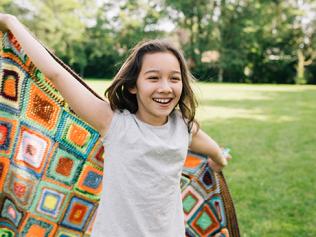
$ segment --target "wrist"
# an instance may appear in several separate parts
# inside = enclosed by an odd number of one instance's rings
[[[227,161],[225,157],[226,156],[224,156],[222,151],[218,152],[215,159],[214,158],[214,162],[218,165],[222,167],[225,167],[227,165]]]

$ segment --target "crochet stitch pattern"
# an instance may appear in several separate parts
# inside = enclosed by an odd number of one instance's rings
[[[33,64],[12,34],[0,32],[0,147],[0,237],[7,237],[29,236],[34,237],[87,237],[91,235],[92,229],[102,190],[103,167],[104,159],[103,155],[104,149],[97,131],[75,115],[53,85]],[[239,230],[234,206],[224,178],[223,173],[215,173],[208,167],[206,157],[201,155],[188,152],[181,180],[181,187],[187,237],[211,236],[218,237],[239,237]],[[74,72],[51,53],[58,62],[86,87],[91,90]]]

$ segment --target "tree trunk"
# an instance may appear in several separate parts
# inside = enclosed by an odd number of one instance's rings
[[[218,78],[218,82],[221,82],[219,83],[223,82],[223,72],[224,74],[223,68],[220,67],[219,70]]]
[[[301,49],[298,49],[297,52],[298,61],[297,63],[296,70],[296,74],[295,83],[298,84],[306,84],[305,73],[305,57]]]

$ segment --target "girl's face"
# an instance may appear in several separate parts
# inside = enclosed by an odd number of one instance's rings
[[[136,116],[143,121],[152,125],[162,125],[167,122],[167,117],[173,110],[178,103],[181,95],[183,86],[182,82],[180,66],[178,59],[170,52],[156,52],[158,53],[144,54],[142,66],[137,79],[135,88],[130,89],[131,93],[136,95],[138,106],[138,111],[136,112]]]

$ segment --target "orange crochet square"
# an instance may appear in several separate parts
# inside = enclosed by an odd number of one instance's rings
[[[21,99],[22,89],[25,79],[27,75],[26,73],[20,66],[5,60],[3,61],[2,61],[0,77],[1,77],[0,86],[0,95],[1,99],[0,100],[1,104],[3,104],[11,111],[15,113],[20,113],[21,111],[22,103]],[[3,56],[5,55],[0,55]]]
[[[204,206],[195,218],[195,219],[192,224],[193,229],[197,231],[199,234],[203,234],[203,236],[209,236],[209,235],[220,227],[220,223],[217,220],[213,212],[208,205],[204,205]],[[207,216],[207,218],[204,218],[209,220],[207,222],[202,220],[200,223],[200,218],[203,218],[203,216]],[[206,223],[208,224],[204,227],[203,224],[207,224]]]
[[[10,160],[6,158],[2,157],[0,157],[0,192],[2,192],[3,186],[6,179],[7,174],[9,169],[10,164]]]
[[[84,191],[86,191],[95,195],[99,195],[101,193],[102,189],[102,182],[103,172],[89,165],[85,165],[79,178],[78,184],[78,188]]]
[[[7,137],[8,135],[8,128],[3,125],[0,125],[0,145],[4,145]]]
[[[46,219],[36,216],[30,215],[32,214],[27,214],[23,221],[23,222],[19,228],[19,233],[23,233],[24,235],[22,236],[31,237],[54,237],[57,229],[57,224],[50,221]]]
[[[20,131],[18,143],[14,158],[15,163],[21,166],[27,167],[33,170],[38,173],[41,173],[44,167],[47,158],[48,152],[51,146],[51,142],[49,138],[24,126],[22,126]]]
[[[96,143],[91,153],[91,156],[88,157],[88,161],[92,163],[101,170],[103,169],[104,163],[104,158],[105,160],[104,153],[104,147],[100,138]]]
[[[60,113],[60,109],[56,102],[48,96],[33,84],[31,84],[30,91],[30,95],[29,102],[26,113],[27,117],[40,124],[49,130],[52,130],[55,126]]]
[[[79,203],[75,203],[77,204],[74,204],[73,208],[70,214],[69,219],[72,223],[79,224],[81,224],[85,215],[88,210],[88,207]]]
[[[44,237],[46,232],[45,228],[42,227],[38,225],[35,225],[31,226],[27,234],[26,233],[26,237],[42,237],[42,236]]]
[[[201,164],[202,160],[196,157],[188,155],[185,161],[185,162],[184,166],[187,168],[194,168]]]
[[[71,124],[68,131],[68,139],[78,146],[82,147],[83,146],[84,146],[88,139],[87,139],[89,136],[89,132],[85,129],[75,124]]]
[[[103,163],[104,161],[104,146],[102,145],[99,149],[95,156],[96,160],[97,160]]]
[[[68,177],[71,173],[72,168],[74,163],[74,161],[69,158],[65,157],[61,157],[58,162],[58,164],[56,168],[56,172],[64,176]]]
[[[16,101],[17,95],[17,81],[15,77],[12,76],[14,75],[8,75],[8,77],[6,78],[4,78],[3,87],[3,92],[7,97],[14,98]]]
[[[2,124],[0,123],[0,154],[10,155],[12,151],[12,147],[14,144],[14,136],[16,132],[17,122],[16,120],[12,120],[5,117],[0,117],[0,121],[2,122]],[[10,128],[7,127],[9,126]]]

